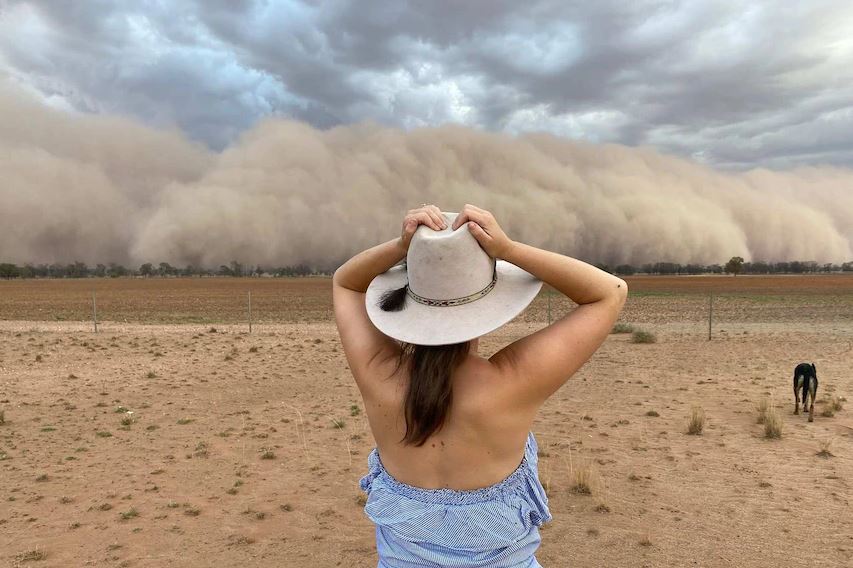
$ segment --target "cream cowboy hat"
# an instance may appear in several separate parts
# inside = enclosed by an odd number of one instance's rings
[[[405,264],[395,266],[374,278],[366,291],[366,307],[369,318],[381,332],[400,341],[421,345],[439,345],[460,343],[489,333],[513,319],[536,297],[543,283],[529,273],[504,260],[496,260],[488,255],[470,232],[466,223],[455,230],[451,228],[457,213],[442,212],[448,224],[445,230],[436,231],[425,225],[420,225],[412,237]],[[386,311],[379,307],[384,294],[406,287],[404,305],[397,311]]]

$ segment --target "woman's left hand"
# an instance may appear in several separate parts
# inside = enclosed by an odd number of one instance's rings
[[[445,218],[437,206],[425,204],[419,208],[408,211],[403,221],[400,242],[403,249],[407,251],[412,238],[419,225],[424,224],[437,231],[445,229],[447,226]]]

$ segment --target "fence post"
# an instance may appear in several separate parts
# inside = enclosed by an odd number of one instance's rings
[[[98,332],[97,311],[96,298],[96,294],[93,290],[92,295],[92,308],[93,312],[92,313],[94,328],[94,332],[96,333]]]
[[[248,312],[249,330],[250,335],[252,332],[252,312],[251,295],[251,291],[248,291]]]
[[[710,341],[712,336],[712,330],[713,308],[713,292],[711,292],[709,298],[709,309],[708,332],[708,341]]]

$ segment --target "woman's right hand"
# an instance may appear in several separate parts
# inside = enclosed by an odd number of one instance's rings
[[[511,248],[513,243],[501,228],[491,212],[466,203],[454,221],[452,227],[454,231],[467,222],[470,231],[484,250],[493,258],[504,258]]]

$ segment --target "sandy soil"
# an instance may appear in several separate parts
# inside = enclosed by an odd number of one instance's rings
[[[243,325],[147,325],[106,321],[97,335],[86,322],[0,321],[0,407],[6,419],[0,426],[0,566],[376,566],[373,527],[363,513],[359,485],[373,441],[332,323],[324,315],[320,292],[308,291],[303,322],[259,324],[250,336]],[[821,416],[825,393],[849,398],[853,388],[853,316],[848,289],[820,294],[798,291],[766,300],[762,290],[745,299],[733,292],[709,343],[703,318],[706,297],[638,290],[629,302],[625,321],[640,322],[658,335],[657,344],[632,344],[628,335],[612,335],[591,361],[542,410],[534,427],[541,451],[540,472],[555,520],[544,527],[539,559],[546,566],[849,566],[853,561],[853,517],[850,500],[853,475],[853,421],[849,406],[830,417]],[[800,360],[815,361],[821,382],[815,422],[793,415],[790,372]],[[544,324],[545,298],[538,307],[480,342],[484,356]],[[768,396],[784,417],[783,438],[768,441],[756,419],[755,403]],[[592,469],[593,495],[573,493],[571,470]],[[708,419],[701,436],[685,434],[692,405],[702,405]],[[816,455],[827,442],[832,457]]]

